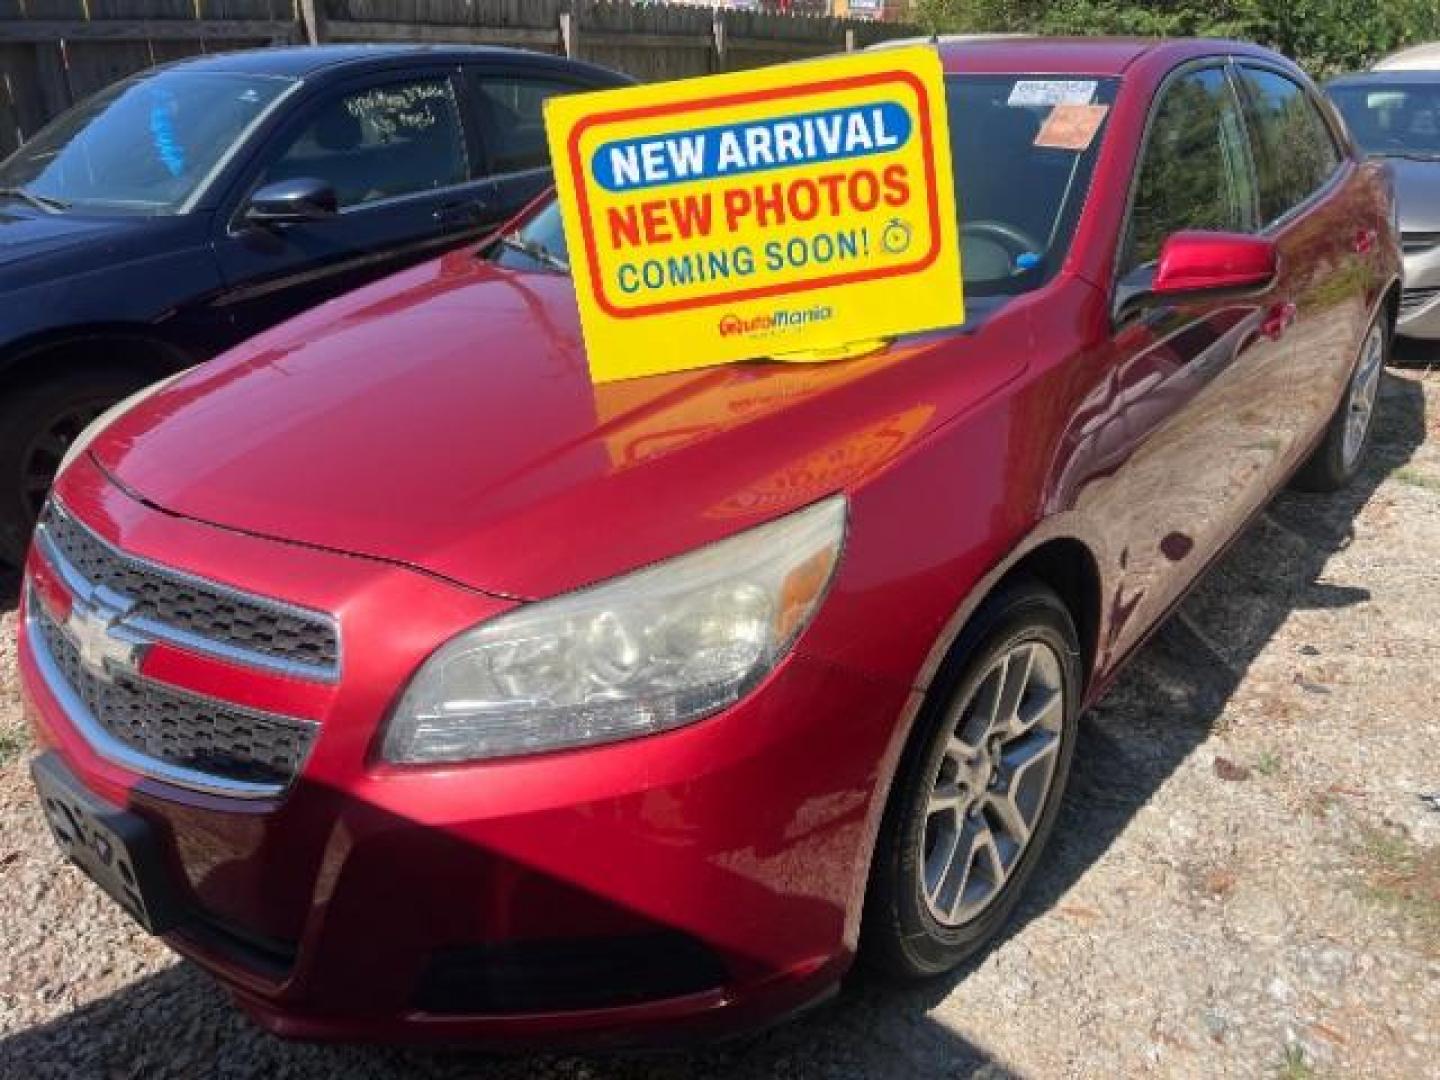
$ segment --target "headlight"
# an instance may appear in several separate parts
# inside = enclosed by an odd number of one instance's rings
[[[521,608],[458,635],[429,658],[407,688],[387,728],[382,756],[396,763],[433,763],[494,758],[610,742],[673,729],[717,712],[740,699],[777,664],[816,610],[838,562],[845,530],[846,502],[837,496],[771,523],[657,565],[572,594]]]

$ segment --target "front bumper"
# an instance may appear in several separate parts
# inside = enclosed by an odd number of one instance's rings
[[[1440,340],[1440,244],[1405,255],[1404,262],[1404,281],[1400,314],[1396,333],[1408,338],[1420,340]]]
[[[42,642],[22,630],[21,680],[38,738],[94,794],[143,818],[158,833],[187,916],[166,940],[222,980],[257,1021],[281,1035],[344,1040],[438,1040],[520,1045],[663,1042],[712,1037],[770,1022],[829,993],[853,956],[868,860],[910,690],[795,653],[741,705],[686,729],[605,747],[460,767],[403,769],[378,765],[371,756],[381,720],[407,678],[436,644],[510,605],[404,570],[225,532],[151,511],[117,492],[89,465],[67,473],[59,490],[74,512],[118,547],[203,577],[216,579],[337,614],[346,646],[344,678],[322,699],[306,699],[322,729],[301,777],[279,799],[237,799],[176,787],[102,757],[74,725],[40,669]],[[223,681],[189,690],[233,694],[237,685]]]

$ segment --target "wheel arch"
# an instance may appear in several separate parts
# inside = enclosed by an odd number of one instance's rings
[[[970,589],[933,644],[917,680],[917,689],[927,690],[951,654],[964,629],[987,598],[1014,581],[1025,578],[1036,579],[1057,593],[1072,617],[1081,646],[1081,669],[1087,689],[1095,683],[1100,661],[1100,645],[1105,633],[1104,581],[1105,545],[1097,530],[1077,527],[1076,515],[1066,514],[1045,521]]]
[[[1402,283],[1398,278],[1392,280],[1383,292],[1377,311],[1382,311],[1386,314],[1391,341],[1395,336],[1400,314],[1400,307],[1402,296]]]
[[[846,940],[853,945],[859,942],[865,915],[877,839],[884,816],[892,800],[894,783],[922,712],[931,700],[935,680],[945,666],[957,660],[956,644],[985,601],[1018,580],[1035,580],[1055,591],[1070,614],[1080,643],[1081,707],[1089,703],[1089,691],[1102,684],[1100,644],[1106,635],[1105,583],[1106,547],[1102,532],[1073,511],[1044,520],[966,593],[964,598],[935,641],[918,676],[888,748],[866,825],[868,837],[857,875],[853,901],[847,912]]]
[[[1092,680],[1094,664],[1098,653],[1099,625],[1102,602],[1100,571],[1095,555],[1083,541],[1069,537],[1058,537],[1044,542],[1024,556],[1008,570],[994,588],[998,589],[1015,580],[1032,577],[1055,592],[1070,613],[1081,648],[1080,667],[1087,687]]]
[[[60,371],[87,367],[100,368],[114,366],[137,371],[157,379],[197,362],[185,350],[155,332],[152,327],[123,324],[98,324],[39,335],[10,344],[0,351],[0,394],[42,382]]]

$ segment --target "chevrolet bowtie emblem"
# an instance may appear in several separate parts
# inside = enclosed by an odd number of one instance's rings
[[[75,645],[82,663],[100,678],[109,681],[116,670],[133,672],[137,671],[148,642],[123,626],[123,620],[133,611],[134,603],[97,589],[91,596],[84,598],[76,597],[69,617],[65,625],[65,632]]]

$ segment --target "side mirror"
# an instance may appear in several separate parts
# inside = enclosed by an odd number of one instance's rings
[[[1164,244],[1157,264],[1136,273],[1123,282],[1117,296],[1117,318],[1122,320],[1142,308],[1158,303],[1176,304],[1194,300],[1240,297],[1263,290],[1274,282],[1279,270],[1278,252],[1273,241],[1252,235],[1222,232],[1186,231],[1173,234]]]
[[[321,221],[334,217],[338,212],[338,197],[333,187],[327,182],[312,178],[296,178],[263,185],[253,194],[244,214],[246,220],[255,225],[272,226]]]

